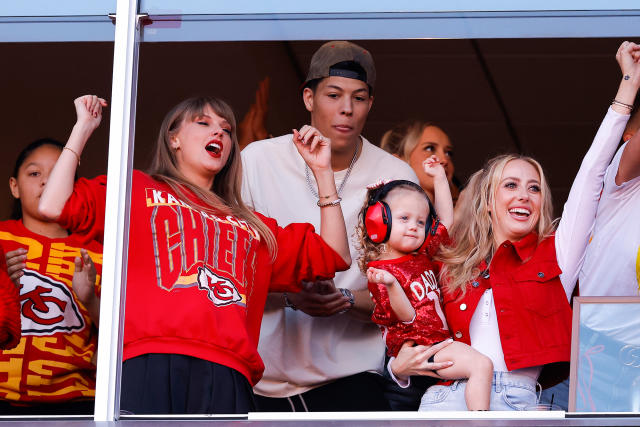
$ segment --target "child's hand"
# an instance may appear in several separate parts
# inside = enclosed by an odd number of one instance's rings
[[[391,286],[397,283],[397,279],[393,275],[387,271],[371,267],[370,266],[367,270],[367,278],[369,282],[374,283],[379,283],[383,284],[387,286]]]
[[[77,116],[77,124],[86,126],[92,131],[98,127],[102,118],[102,108],[107,106],[107,102],[105,100],[94,95],[84,95],[74,100],[74,104]]]
[[[446,178],[446,172],[443,166],[440,161],[436,155],[433,155],[423,161],[423,167],[426,174],[431,177],[442,177]]]
[[[75,270],[72,281],[72,286],[73,290],[82,304],[87,308],[91,307],[98,299],[95,293],[95,285],[97,273],[93,262],[87,251],[85,249],[81,249],[81,257],[75,257]]]
[[[6,258],[7,272],[11,279],[14,284],[20,289],[21,286],[20,281],[21,278],[24,274],[24,268],[26,268],[27,250],[23,248],[20,248],[13,251],[6,252],[5,256]]]

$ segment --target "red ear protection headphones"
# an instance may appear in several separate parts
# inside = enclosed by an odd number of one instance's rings
[[[384,243],[389,239],[392,226],[392,219],[391,210],[388,204],[383,200],[390,191],[394,188],[401,185],[405,185],[413,187],[424,193],[424,191],[419,185],[407,180],[394,180],[384,185],[372,194],[368,202],[368,206],[363,215],[363,221],[368,238],[374,243]],[[426,223],[425,240],[429,233],[435,234],[438,222],[434,208],[428,197],[426,197],[429,207],[429,214]]]

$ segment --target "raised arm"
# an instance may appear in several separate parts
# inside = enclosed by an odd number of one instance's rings
[[[630,120],[627,127],[627,131],[632,135],[622,154],[615,180],[616,184],[620,185],[637,177],[640,176],[640,136],[637,131],[640,126],[640,114],[636,113]],[[619,61],[624,61],[627,74],[623,70],[623,78],[632,81],[636,81],[640,80],[640,45],[633,43],[628,43],[625,47],[623,51],[619,51],[617,57]],[[627,132],[625,132],[624,139],[627,140]],[[633,98],[628,103],[633,105]],[[630,55],[625,53],[630,51]]]
[[[434,186],[434,206],[441,223],[449,230],[453,222],[454,216],[453,202],[449,183],[444,168],[435,155],[432,155],[422,163],[425,173],[433,178]]]
[[[321,216],[320,235],[326,243],[340,255],[347,264],[351,264],[351,258],[348,243],[347,233],[339,198],[335,184],[334,175],[331,165],[331,140],[322,136],[318,130],[305,124],[299,131],[293,129],[293,141],[298,151],[313,173],[317,183],[319,199],[318,205],[321,210]]]
[[[630,108],[640,86],[640,48],[635,43],[623,42],[616,55],[622,74],[622,78],[615,98],[601,125],[589,150],[585,156],[571,188],[556,234],[556,252],[558,263],[562,271],[561,279],[568,299],[573,291],[584,257],[594,223],[605,171],[615,152],[629,118]]]
[[[77,121],[73,128],[69,138],[49,177],[39,203],[39,213],[48,220],[54,221],[58,219],[65,205],[73,190],[75,173],[80,162],[80,158],[85,145],[92,133],[100,124],[102,117],[102,108],[107,105],[105,100],[94,95],[85,95],[74,100],[77,117]]]

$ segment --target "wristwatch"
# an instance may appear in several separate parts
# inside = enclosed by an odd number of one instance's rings
[[[344,296],[349,298],[350,307],[340,312],[341,313],[343,313],[353,308],[355,304],[355,299],[353,294],[349,289],[343,288],[338,288],[343,295]]]
[[[297,307],[290,301],[286,292],[284,292],[283,295],[284,302],[284,306],[290,308],[294,310],[297,310]]]

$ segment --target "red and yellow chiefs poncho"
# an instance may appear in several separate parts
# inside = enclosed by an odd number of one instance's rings
[[[0,243],[6,252],[21,248],[27,249],[26,269],[21,279],[20,300],[20,310],[22,326],[22,337],[17,347],[0,352],[0,399],[24,403],[37,402],[55,402],[94,397],[95,393],[95,354],[97,343],[97,332],[86,309],[77,299],[72,290],[72,279],[75,268],[74,259],[79,256],[81,248],[87,249],[100,275],[102,262],[102,247],[100,243],[88,239],[81,235],[72,234],[65,238],[52,239],[33,233],[24,227],[21,221],[11,220],[0,222]]]

